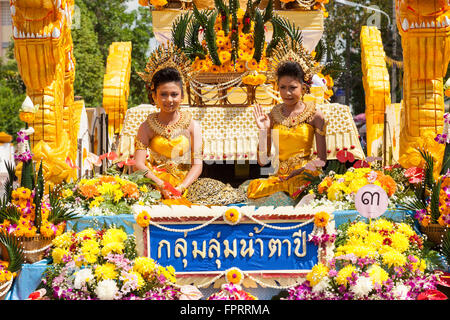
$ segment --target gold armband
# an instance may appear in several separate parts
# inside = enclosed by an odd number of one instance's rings
[[[147,150],[147,146],[139,140],[137,138],[135,141],[135,150]]]

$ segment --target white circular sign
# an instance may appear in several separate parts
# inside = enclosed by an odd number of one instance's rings
[[[377,185],[369,184],[359,189],[355,196],[355,206],[357,211],[363,216],[370,219],[379,217],[387,210],[389,201],[388,196],[384,189]]]

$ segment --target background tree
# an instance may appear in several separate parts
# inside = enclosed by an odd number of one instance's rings
[[[76,3],[79,9],[79,24],[77,21],[76,27],[72,29],[72,35],[74,55],[76,62],[75,72],[74,91],[75,95],[80,96],[84,99],[86,106],[91,107],[102,106],[102,97],[103,79],[105,68],[104,58],[100,50],[97,33],[94,30],[94,25],[96,22],[96,16],[88,9],[83,1],[77,1]]]
[[[15,137],[17,132],[25,125],[19,118],[19,110],[26,96],[25,91],[25,86],[19,74],[17,64],[13,57],[13,51],[11,46],[7,54],[7,59],[0,58],[0,130],[9,134]]]

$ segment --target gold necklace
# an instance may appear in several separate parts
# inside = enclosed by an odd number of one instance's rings
[[[147,121],[150,127],[156,134],[164,137],[168,139],[172,139],[178,136],[185,130],[189,127],[192,118],[191,114],[187,111],[180,111],[179,118],[175,123],[167,125],[160,122],[159,118],[158,120],[159,113],[153,113],[149,115]]]
[[[282,108],[283,104],[278,105],[273,108],[271,112],[275,123],[283,125],[287,127],[292,127],[305,122],[311,122],[316,111],[315,102],[304,102],[305,107],[301,113],[297,115],[291,116],[284,116]]]

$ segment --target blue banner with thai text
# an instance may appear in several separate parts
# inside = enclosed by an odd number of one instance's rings
[[[243,271],[277,271],[282,272],[310,270],[318,261],[318,247],[307,238],[312,231],[314,226],[312,222],[306,224],[299,221],[291,222],[267,223],[263,225],[255,223],[241,223],[237,225],[231,225],[224,223],[215,223],[206,225],[200,228],[198,224],[163,224],[158,226],[152,225],[148,226],[147,241],[148,255],[163,266],[172,265],[177,272],[199,272],[224,271],[232,267],[236,267]],[[193,230],[188,232],[179,232],[174,230]]]

